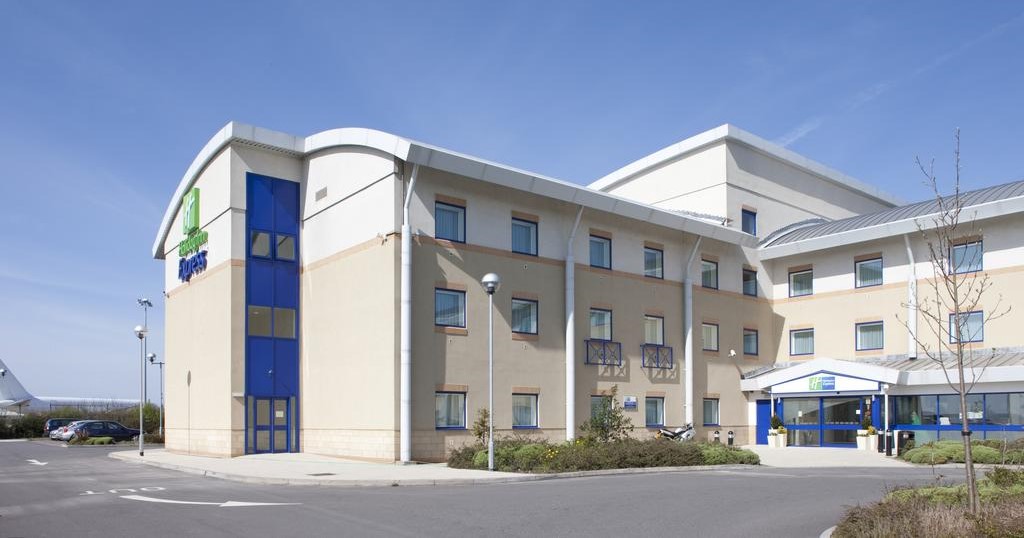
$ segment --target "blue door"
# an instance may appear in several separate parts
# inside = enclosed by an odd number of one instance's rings
[[[288,399],[278,398],[255,398],[255,412],[252,427],[254,431],[255,443],[252,451],[256,453],[268,453],[291,452],[292,437],[290,425],[291,417],[289,410],[291,403]]]
[[[756,444],[767,445],[768,432],[770,428],[771,416],[771,400],[756,400],[757,412],[756,437]]]

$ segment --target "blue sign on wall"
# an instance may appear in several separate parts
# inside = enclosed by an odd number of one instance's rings
[[[829,375],[821,375],[808,378],[809,384],[809,390],[814,391],[830,391],[835,390],[835,376]]]

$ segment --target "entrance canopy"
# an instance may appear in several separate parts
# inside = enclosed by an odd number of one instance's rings
[[[826,358],[820,358],[786,368],[772,370],[741,380],[741,390],[770,392],[775,395],[829,395],[875,393],[879,392],[884,384],[896,385],[900,378],[900,370],[868,363],[845,361]]]

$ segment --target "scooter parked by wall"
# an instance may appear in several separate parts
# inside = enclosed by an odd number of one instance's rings
[[[681,442],[690,440],[695,437],[695,431],[692,424],[687,424],[686,426],[677,428],[673,430],[671,430],[661,427],[656,435],[657,437]]]

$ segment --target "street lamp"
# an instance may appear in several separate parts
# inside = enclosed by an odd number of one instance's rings
[[[163,437],[163,418],[164,396],[164,388],[163,371],[164,361],[156,362],[156,353],[148,353],[147,357],[151,365],[155,365],[159,366],[160,376],[160,397],[159,420],[158,431],[161,438]]]
[[[488,273],[483,277],[481,281],[488,296],[489,301],[488,316],[489,323],[488,336],[488,384],[489,388],[488,411],[489,420],[488,421],[489,428],[488,441],[488,470],[494,471],[494,420],[495,418],[493,410],[493,296],[500,286],[500,277],[494,273]]]
[[[138,325],[133,329],[140,342],[140,392],[139,415],[139,451],[140,457],[144,455],[144,427],[143,406],[145,395],[145,341],[147,330],[144,326]]]
[[[138,306],[144,308],[144,320],[143,329],[148,333],[148,308],[153,307],[153,303],[147,298],[138,298],[137,301]],[[143,389],[143,394],[141,402],[145,402],[147,392],[146,381],[144,378]],[[145,354],[148,350],[146,344],[147,342],[144,338],[143,343],[143,353]]]

